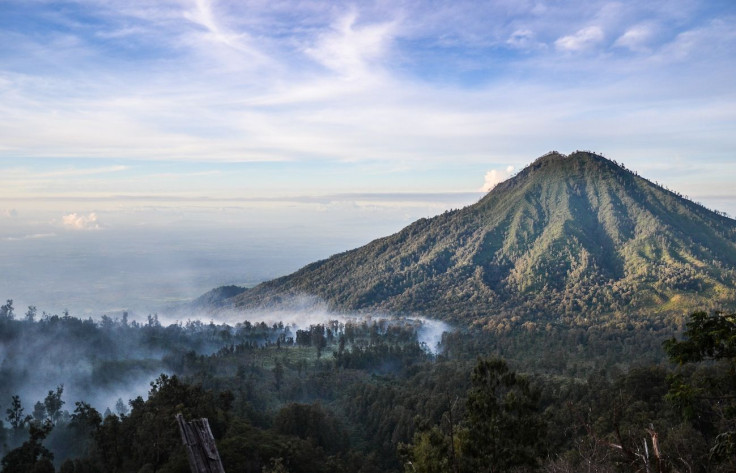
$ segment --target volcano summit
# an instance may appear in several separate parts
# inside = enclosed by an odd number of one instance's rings
[[[285,297],[308,294],[325,300],[332,309],[389,311],[402,314],[418,313],[466,324],[489,326],[550,323],[567,325],[628,324],[643,320],[669,322],[694,310],[736,309],[736,221],[668,190],[599,155],[580,151],[567,155],[553,152],[543,155],[512,178],[497,185],[476,204],[431,218],[418,220],[397,233],[304,267],[295,273],[240,291],[226,291],[231,297],[219,302],[239,310],[278,303]]]

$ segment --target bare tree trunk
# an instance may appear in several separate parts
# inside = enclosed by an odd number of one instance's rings
[[[187,453],[192,473],[225,473],[207,418],[197,419],[190,422],[186,422],[181,414],[177,414],[176,419],[178,423],[183,443],[187,449]]]
[[[654,429],[653,424],[650,424],[650,428],[645,430],[650,434],[653,448],[653,453],[656,459],[657,463],[657,473],[663,473],[663,466],[660,452],[659,448],[658,437],[658,433]]]
[[[454,406],[457,402],[458,398],[456,396],[455,402],[451,404],[450,401],[449,395],[447,395],[449,418],[450,437],[451,457],[451,461],[453,468],[453,473],[459,473],[458,465],[456,456],[454,440],[454,427],[452,411]]]

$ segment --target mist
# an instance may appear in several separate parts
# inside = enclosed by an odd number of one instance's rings
[[[69,407],[77,401],[84,401],[101,411],[112,409],[120,398],[126,403],[139,396],[145,397],[151,381],[161,374],[177,374],[175,359],[189,352],[206,356],[232,343],[229,338],[246,324],[265,327],[270,333],[253,335],[251,342],[257,345],[275,342],[281,335],[293,337],[296,332],[320,325],[327,326],[333,323],[374,326],[382,336],[391,327],[400,327],[415,333],[417,343],[427,352],[434,355],[440,353],[443,333],[451,331],[451,326],[441,321],[419,316],[397,316],[385,313],[347,313],[331,311],[324,302],[315,297],[304,295],[285,299],[282,304],[251,311],[220,310],[208,312],[181,307],[173,311],[141,317],[125,313],[122,319],[103,315],[97,318],[80,319],[70,315],[37,314],[37,321],[5,319],[0,331],[4,339],[0,349],[0,373],[4,381],[0,387],[0,406],[7,404],[12,395],[19,395],[27,409],[57,386],[64,386],[64,399]]]
[[[126,402],[139,396],[146,396],[150,381],[163,372],[168,372],[162,360],[165,351],[146,344],[131,332],[127,337],[116,337],[91,320],[82,320],[71,317],[52,316],[33,324],[23,323],[14,329],[12,338],[4,340],[0,352],[0,372],[4,381],[0,387],[0,405],[7,405],[12,395],[19,395],[28,414],[36,401],[43,401],[48,391],[60,386],[64,387],[64,402],[73,410],[74,402],[84,401],[103,411],[107,408],[113,409],[118,398]]]
[[[233,336],[242,334],[247,323],[259,328],[245,337],[253,346],[277,342],[278,337],[295,337],[296,332],[331,323],[374,326],[381,335],[396,327],[415,334],[416,341],[430,357],[440,353],[441,332],[452,330],[447,324],[417,315],[401,317],[385,313],[346,313],[331,311],[323,301],[306,295],[289,300],[287,304],[249,312],[192,310],[188,303],[211,289],[225,285],[249,287],[296,270],[309,263],[358,246],[398,230],[418,218],[431,216],[466,202],[429,201],[399,205],[388,196],[381,196],[376,203],[368,204],[311,200],[307,203],[281,203],[266,207],[180,208],[172,205],[136,208],[118,204],[61,202],[58,208],[41,209],[22,204],[0,216],[0,302],[13,299],[15,317],[0,320],[0,413],[10,407],[12,396],[19,396],[26,415],[33,414],[34,405],[59,387],[63,387],[63,409],[68,416],[81,400],[103,413],[138,397],[147,398],[152,382],[161,374],[187,376],[187,361],[191,356],[210,355],[233,344]],[[25,319],[30,305],[38,308],[33,321]],[[460,199],[475,200],[475,195]]]
[[[344,324],[377,324],[384,329],[393,326],[409,327],[415,330],[418,342],[428,352],[435,355],[440,352],[443,333],[452,331],[452,327],[443,321],[432,319],[419,315],[403,315],[399,316],[381,312],[371,312],[347,313],[330,310],[326,302],[315,296],[303,294],[298,296],[283,297],[280,304],[253,310],[241,311],[225,309],[216,310],[209,314],[211,320],[234,325],[247,320],[252,323],[263,322],[268,325],[282,323],[296,330],[304,330],[314,325],[325,324],[334,321]],[[176,323],[184,317],[191,317],[193,313],[183,310],[169,315],[162,315],[161,320]]]

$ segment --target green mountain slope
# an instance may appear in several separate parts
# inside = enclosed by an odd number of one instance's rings
[[[590,153],[577,152],[567,156],[552,152],[536,160],[513,178],[500,184],[474,205],[414,223],[395,234],[307,266],[293,274],[264,283],[227,300],[236,308],[270,305],[292,295],[312,295],[324,299],[332,308],[344,310],[383,310],[401,313],[414,313],[502,329],[523,324],[558,323],[581,326],[596,322],[623,324],[655,318],[664,321],[696,309],[736,308],[736,221],[709,210],[656,185],[606,159]]]

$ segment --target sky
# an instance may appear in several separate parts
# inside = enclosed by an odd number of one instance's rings
[[[736,217],[736,4],[733,0],[569,1],[340,1],[90,0],[0,0],[0,244],[3,297],[39,298],[36,286],[63,288],[47,304],[92,307],[92,298],[81,294],[109,274],[131,275],[158,259],[170,262],[133,289],[112,291],[119,296],[151,289],[166,268],[188,280],[185,290],[171,292],[171,299],[186,298],[215,283],[248,283],[270,277],[397,230],[415,219],[473,203],[487,190],[548,151],[591,150],[621,162],[641,175]],[[198,263],[181,264],[196,253]],[[121,306],[111,299],[104,308]],[[87,280],[74,279],[86,270]]]

